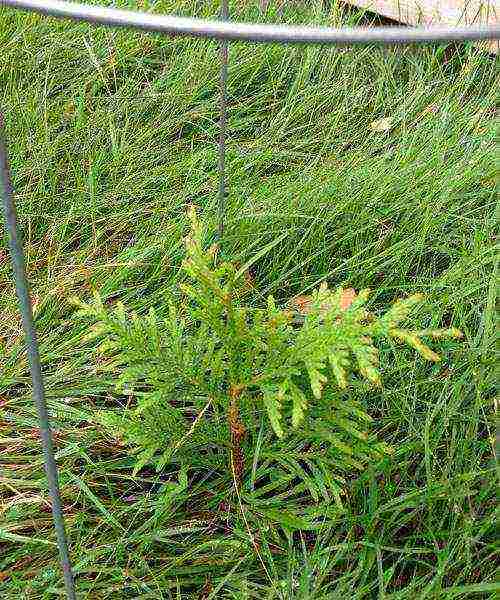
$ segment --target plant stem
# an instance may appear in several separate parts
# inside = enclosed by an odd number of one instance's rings
[[[237,385],[231,385],[229,392],[230,401],[228,411],[228,420],[231,437],[231,467],[235,477],[235,481],[238,489],[241,487],[244,468],[244,458],[241,446],[241,442],[247,432],[244,425],[240,420],[238,400],[245,386]]]

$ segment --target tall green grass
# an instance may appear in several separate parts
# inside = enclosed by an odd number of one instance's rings
[[[200,470],[184,474],[175,466],[159,475],[145,470],[132,477],[132,457],[119,440],[110,439],[92,420],[96,408],[128,402],[111,392],[114,375],[98,357],[68,301],[73,294],[85,298],[96,288],[111,303],[119,298],[139,312],[161,305],[175,289],[182,252],[186,203],[195,203],[216,231],[218,56],[215,42],[114,31],[23,14],[2,8],[0,14],[0,101],[7,119],[10,157],[33,294],[77,586],[81,598],[262,598],[333,599],[349,593],[352,598],[488,598],[494,596],[495,549],[494,392],[493,348],[497,261],[495,106],[498,84],[495,60],[472,47],[316,48],[231,44],[229,80],[228,218],[221,252],[242,263],[277,236],[287,236],[253,266],[256,304],[270,292],[283,301],[324,281],[374,288],[374,308],[410,291],[425,291],[429,304],[418,318],[424,326],[454,325],[465,331],[465,342],[450,345],[441,364],[430,367],[410,354],[387,353],[384,391],[355,390],[375,420],[379,435],[396,449],[394,456],[352,481],[345,512],[327,511],[316,530],[300,529],[300,517],[318,509],[291,498],[289,514],[273,512],[273,491],[284,484],[272,471],[259,508],[232,495],[231,478]],[[11,273],[4,240],[0,246],[0,596],[7,598],[57,598],[63,593],[55,543]],[[241,19],[331,24],[367,18],[359,13],[343,14],[337,6],[288,4],[262,14],[257,6],[232,5],[230,13]],[[218,3],[176,2],[143,3],[154,11],[216,16]],[[384,117],[392,120],[388,131],[375,131],[371,123]],[[292,450],[284,440],[283,455]]]

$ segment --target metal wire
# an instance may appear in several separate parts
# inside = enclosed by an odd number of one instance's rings
[[[219,128],[218,179],[219,206],[218,207],[218,227],[219,239],[222,239],[224,231],[224,224],[226,197],[225,163],[226,147],[227,113],[227,88],[228,66],[228,40],[222,40],[220,47],[220,111]],[[222,0],[221,11],[221,16],[222,20],[227,21],[229,14],[228,0]]]
[[[69,18],[108,26],[125,27],[155,32],[208,38],[262,42],[331,44],[368,44],[373,43],[396,44],[406,44],[434,42],[500,39],[500,25],[480,26],[412,28],[404,27],[376,28],[318,28],[312,27],[224,22],[145,13],[72,3],[61,0],[0,0],[0,4],[24,9],[61,18]]]
[[[33,398],[38,412],[45,467],[51,499],[52,511],[60,556],[60,560],[63,571],[67,597],[71,600],[76,600],[72,571],[69,557],[67,540],[60,498],[57,467],[54,457],[51,431],[45,397],[37,337],[33,320],[32,308],[25,268],[25,261],[18,227],[8,160],[6,149],[3,117],[0,113],[0,193],[2,197],[8,239],[14,274],[16,289],[22,320],[33,388]]]

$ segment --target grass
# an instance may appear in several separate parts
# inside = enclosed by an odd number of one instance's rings
[[[134,477],[131,452],[94,423],[94,410],[120,405],[112,390],[114,375],[102,366],[68,300],[75,294],[84,299],[96,288],[110,303],[119,298],[138,311],[160,306],[177,282],[187,202],[198,204],[206,222],[216,226],[217,50],[213,42],[146,35],[54,21],[1,8],[0,94],[7,120],[10,155],[33,295],[68,529],[79,597],[97,600],[131,598],[335,599],[339,597],[401,599],[493,598],[495,594],[495,503],[493,339],[497,267],[496,247],[495,61],[470,46],[340,49],[230,45],[228,172],[230,194],[223,252],[241,263],[284,232],[287,236],[254,266],[255,302],[271,291],[281,302],[324,281],[374,288],[373,307],[385,305],[398,295],[422,290],[429,302],[418,318],[422,326],[454,325],[465,331],[465,341],[445,348],[443,363],[431,367],[411,354],[386,353],[385,389],[355,391],[375,420],[377,433],[395,448],[395,454],[351,481],[344,512],[286,495],[289,484],[277,473],[268,473],[272,485],[261,493],[260,502],[234,497],[230,475],[172,465],[159,474],[144,469]],[[1,488],[0,597],[50,600],[63,595],[37,428],[5,240],[0,244],[0,482]],[[238,18],[324,24],[365,19],[359,13],[292,4],[261,14],[257,6],[232,5]],[[155,11],[215,16],[218,4],[161,0]],[[300,518],[320,512],[315,528],[303,528]],[[372,122],[391,117],[389,131],[374,131]],[[294,440],[283,440],[285,458]]]

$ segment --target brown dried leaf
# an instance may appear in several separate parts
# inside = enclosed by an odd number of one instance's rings
[[[373,131],[380,132],[387,132],[391,130],[393,126],[393,117],[385,117],[371,122],[370,127]]]
[[[351,305],[357,296],[356,291],[352,288],[347,288],[343,290],[340,300],[340,308],[344,311],[348,309]]]
[[[291,300],[290,304],[298,313],[305,315],[310,313],[312,309],[312,297],[310,296],[300,295]],[[340,308],[343,312],[348,309],[357,296],[356,291],[352,288],[345,288],[342,292],[340,299]],[[320,314],[325,314],[330,309],[330,304],[327,302],[322,305]]]
[[[311,296],[300,295],[294,298],[290,301],[290,305],[298,312],[301,314],[308,314],[311,312],[312,298]]]

